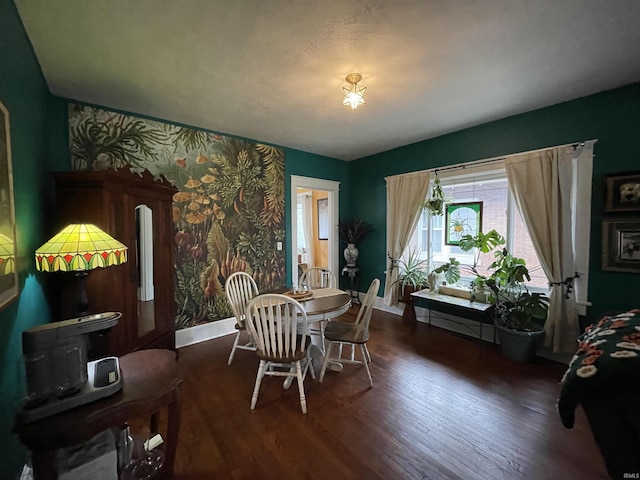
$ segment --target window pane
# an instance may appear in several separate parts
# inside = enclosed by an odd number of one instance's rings
[[[460,175],[452,175],[441,179],[441,184],[447,203],[457,203],[479,201],[483,202],[482,233],[494,229],[506,238],[509,231],[508,211],[512,211],[512,237],[509,242],[511,254],[525,259],[532,278],[529,286],[547,288],[547,279],[542,271],[531,241],[515,206],[508,210],[509,193],[505,171],[501,169],[470,175],[461,170]],[[429,259],[429,271],[449,261],[450,257],[454,257],[460,262],[462,278],[459,283],[459,287],[467,287],[469,280],[475,276],[472,268],[477,254],[476,270],[478,274],[487,276],[491,273],[488,269],[494,260],[494,251],[484,254],[471,251],[466,253],[458,247],[445,245],[445,215],[431,217],[427,212],[423,212],[418,226],[404,256],[410,251],[420,250],[422,259]],[[430,235],[430,252],[427,241]]]
[[[303,220],[303,204],[302,200],[298,197],[297,206],[297,251],[301,256],[302,262],[306,262],[306,243],[304,231]]]
[[[448,202],[455,203],[482,201],[483,205],[482,232],[486,232],[494,228],[503,235],[508,225],[506,215],[508,193],[507,182],[503,171],[497,174],[494,172],[491,179],[485,179],[479,178],[475,179],[450,177],[444,181],[443,191]],[[433,238],[437,237],[438,241],[434,241],[433,256],[434,268],[448,261],[450,257],[454,257],[462,264],[461,272],[462,276],[470,278],[474,276],[470,268],[474,263],[474,251],[466,252],[456,246],[444,246],[444,223],[445,215],[438,217],[433,217]],[[488,274],[486,269],[493,261],[493,253],[479,255],[477,266],[478,273],[484,275]],[[435,249],[436,244],[440,249]],[[439,228],[435,229],[436,224]]]
[[[533,244],[522,220],[520,213],[514,209],[512,251],[513,255],[525,259],[527,268],[531,277],[531,282],[527,283],[530,286],[548,288],[548,281],[543,271],[534,249]]]

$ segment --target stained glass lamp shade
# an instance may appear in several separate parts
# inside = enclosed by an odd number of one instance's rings
[[[14,272],[15,265],[14,248],[14,244],[12,240],[8,237],[0,233],[0,276],[10,274]]]
[[[78,279],[78,309],[81,314],[87,313],[88,301],[84,284],[84,278],[87,274],[86,271],[101,267],[106,267],[123,264],[127,261],[127,247],[123,244],[92,224],[73,224],[68,226],[35,251],[36,269],[40,271],[74,271]]]

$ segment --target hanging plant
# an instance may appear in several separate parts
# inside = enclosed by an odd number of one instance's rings
[[[440,184],[440,181],[438,177],[436,171],[436,177],[434,181],[434,186],[430,198],[424,201],[421,205],[422,208],[428,210],[432,215],[436,215],[440,216],[444,214],[445,200],[444,194]]]

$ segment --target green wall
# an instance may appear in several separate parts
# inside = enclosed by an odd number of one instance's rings
[[[291,176],[296,175],[340,182],[340,193],[339,220],[345,220],[352,217],[348,192],[349,188],[349,163],[331,158],[287,148],[285,152],[286,157],[285,164],[286,198],[285,214],[286,222],[286,246],[288,250],[286,257],[287,265],[287,285],[291,284],[292,267],[291,262],[291,252],[293,248],[291,237]],[[341,257],[340,266],[344,263]],[[341,243],[341,248],[345,247]]]
[[[61,121],[64,103],[50,95],[35,57],[13,2],[9,0],[0,0],[0,99],[9,111],[10,121],[18,255],[17,263],[20,286],[20,296],[0,312],[0,443],[2,450],[0,465],[0,478],[16,479],[26,459],[26,453],[12,433],[14,411],[20,403],[24,390],[20,359],[21,353],[21,332],[26,328],[50,321],[48,304],[45,298],[41,275],[34,273],[33,253],[49,233],[47,217],[51,213],[46,206],[51,205],[52,189],[46,172],[51,169],[66,169],[66,155],[59,147],[67,141],[56,137],[66,130]]]
[[[617,172],[640,171],[640,143],[637,136],[640,131],[640,83],[482,125],[357,160],[350,163],[349,201],[354,214],[374,224],[375,231],[360,246],[360,256],[368,261],[361,265],[364,285],[375,276],[381,277],[386,266],[386,191],[384,177],[409,172],[585,140],[596,139],[592,196],[592,215],[590,244],[589,298],[593,305],[588,311],[588,318],[592,319],[603,311],[638,307],[637,298],[638,274],[601,271],[600,257],[602,244],[601,237],[603,175]]]

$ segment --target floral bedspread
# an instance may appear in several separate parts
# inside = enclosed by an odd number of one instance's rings
[[[606,316],[594,324],[590,325],[579,339],[578,349],[562,379],[561,393],[557,405],[562,423],[567,428],[573,428],[575,409],[583,399],[594,393],[610,393],[640,391],[640,384],[637,380],[640,376],[640,309],[634,309],[614,316]]]

